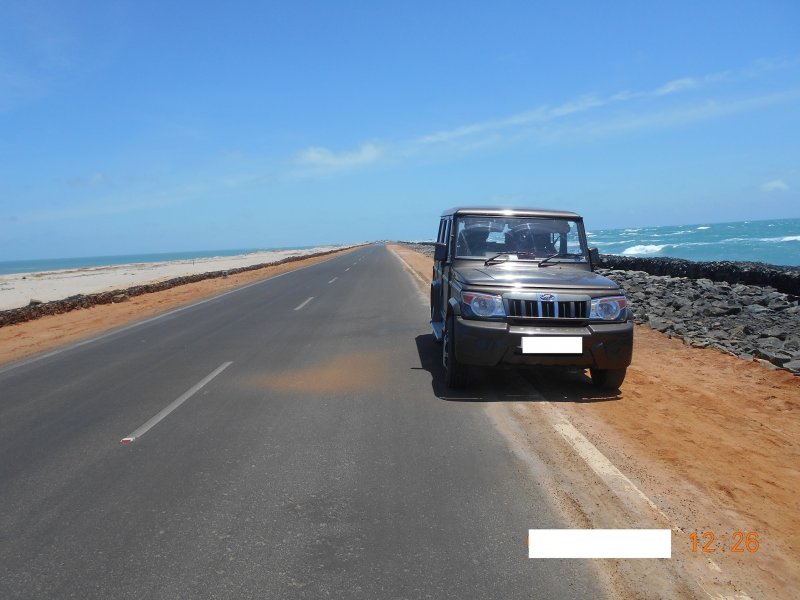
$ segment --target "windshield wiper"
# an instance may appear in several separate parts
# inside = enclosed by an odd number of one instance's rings
[[[501,252],[485,260],[484,265],[487,266],[491,263],[496,262],[505,262],[510,258],[510,253],[506,252]],[[501,261],[496,260],[503,255],[507,258]]]
[[[538,264],[539,266],[546,265],[552,259],[557,257],[560,258],[570,258],[583,257],[583,254],[579,253],[555,253],[549,255],[541,260]],[[550,264],[554,263],[549,263]]]

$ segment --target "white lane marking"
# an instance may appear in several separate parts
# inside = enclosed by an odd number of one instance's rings
[[[143,435],[167,416],[233,363],[231,362],[225,362],[219,367],[154,416],[137,429],[127,436],[121,439],[119,443],[131,443]]]
[[[294,311],[298,311],[300,310],[308,304],[315,297],[309,297],[294,309]]]
[[[345,271],[349,271],[350,269],[350,267],[349,267],[345,269]]]
[[[339,277],[335,277],[328,282],[330,284],[337,280],[338,278]]]
[[[567,418],[561,411],[549,402],[543,406],[549,413],[549,417],[553,427],[567,442],[573,449],[606,484],[613,491],[619,496],[633,495],[640,499],[676,531],[682,531],[675,523],[650,500],[647,496],[581,433]]]

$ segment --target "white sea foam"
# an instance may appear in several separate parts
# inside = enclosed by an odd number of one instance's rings
[[[664,249],[668,245],[636,245],[626,249],[621,253],[625,255],[654,254]]]
[[[711,228],[708,226],[700,226],[696,228],[698,229],[696,230],[706,230]]]
[[[759,241],[776,243],[777,242],[783,242],[800,241],[800,235],[795,236],[787,236],[768,238],[759,238]]]

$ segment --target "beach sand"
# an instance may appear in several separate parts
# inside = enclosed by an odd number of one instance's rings
[[[275,262],[291,256],[300,256],[333,250],[336,246],[323,246],[309,249],[256,252],[242,255],[146,263],[138,263],[18,274],[0,275],[0,311],[25,306],[32,300],[43,302],[63,299],[73,295],[105,292],[127,288],[142,284],[158,282],[181,276],[228,270],[260,264]]]

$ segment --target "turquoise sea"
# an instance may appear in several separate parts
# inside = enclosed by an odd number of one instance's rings
[[[147,263],[208,258],[222,256],[235,256],[264,251],[308,249],[313,246],[301,246],[303,247],[251,249],[235,249],[144,254],[64,258],[11,261],[0,261],[0,275],[16,273],[27,273],[126,264]]]
[[[664,256],[699,261],[729,260],[734,261],[754,261],[780,265],[800,266],[800,218],[719,223],[700,223],[692,225],[648,227],[606,230],[586,229],[590,246],[597,246],[601,253],[647,257]],[[13,261],[0,261],[0,274],[25,273],[135,263],[142,263],[197,259],[218,256],[232,256],[267,250],[279,250],[309,248],[309,246],[295,248],[235,249],[128,255],[84,257]]]
[[[607,230],[587,230],[589,245],[598,247],[600,253],[646,257],[672,257],[698,261],[755,261],[778,265],[800,266],[800,218],[756,221],[746,221],[723,223],[699,223],[694,225],[649,227]]]

